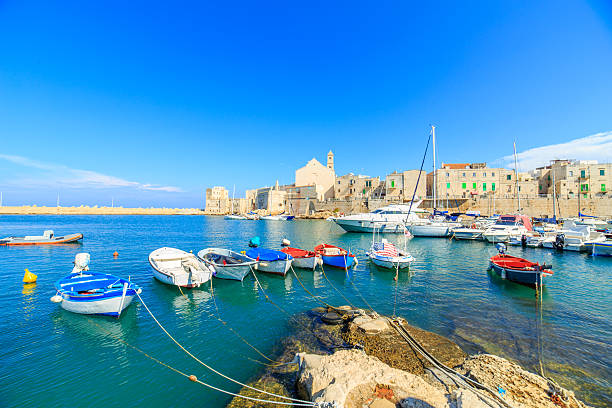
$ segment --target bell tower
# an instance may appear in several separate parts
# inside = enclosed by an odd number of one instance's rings
[[[332,169],[330,170],[334,171],[334,155],[332,151],[330,150],[327,155],[327,168]]]

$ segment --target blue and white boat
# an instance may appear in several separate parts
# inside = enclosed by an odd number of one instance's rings
[[[338,268],[347,269],[357,265],[356,256],[345,249],[329,244],[322,244],[314,247],[314,252],[322,257],[323,264],[326,265]]]
[[[122,311],[129,306],[135,296],[141,292],[140,288],[128,280],[109,274],[89,272],[89,266],[90,255],[86,253],[78,253],[75,258],[73,270],[71,274],[57,281],[55,287],[58,293],[50,299],[55,303],[60,303],[62,308],[71,312],[82,314],[103,315],[119,317]]]
[[[595,242],[593,245],[593,255],[596,256],[612,256],[612,243],[611,239],[603,242]]]
[[[251,248],[245,252],[247,256],[257,261],[257,270],[260,271],[285,276],[291,265],[293,260],[293,256],[280,251],[261,248]]]
[[[391,269],[404,269],[410,267],[410,265],[414,260],[411,254],[404,250],[404,251],[397,248],[393,243],[389,242],[385,239],[380,240],[382,241],[373,242],[369,252],[367,254],[371,262],[380,267]]]

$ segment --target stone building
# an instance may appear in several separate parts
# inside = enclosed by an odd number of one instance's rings
[[[317,200],[321,201],[334,197],[334,184],[335,180],[334,161],[334,154],[330,151],[327,156],[327,166],[323,165],[313,157],[305,166],[296,170],[295,175],[295,186],[315,186],[317,196]]]
[[[536,169],[536,174],[538,178],[539,190],[541,194],[553,194],[553,180],[555,184],[555,191],[557,196],[570,197],[574,197],[580,193],[584,198],[607,197],[612,185],[612,163],[599,163],[594,160],[587,161],[565,160],[553,160],[550,165],[545,167]]]
[[[287,192],[279,188],[278,181],[274,187],[265,187],[252,190],[247,190],[246,195],[247,206],[252,210],[265,210],[271,214],[279,214],[287,211]]]
[[[230,201],[229,194],[228,190],[223,187],[219,186],[214,186],[216,187],[206,189],[206,194],[205,213],[210,214],[227,214],[230,209]]]
[[[354,175],[352,172],[343,176],[336,178],[336,182],[334,186],[334,197],[337,199],[365,199],[373,196],[380,183],[380,177],[372,177],[361,175]]]
[[[421,171],[419,179],[419,170],[406,170],[408,171],[398,172],[396,171],[390,174],[386,175],[385,184],[385,196],[388,200],[401,202],[406,201],[410,201],[415,191],[415,187],[418,179],[418,186],[416,190],[415,200],[425,198],[427,191],[427,187],[426,172]]]

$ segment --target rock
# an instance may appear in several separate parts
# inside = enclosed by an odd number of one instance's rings
[[[374,357],[368,356],[364,352],[356,350],[342,350],[330,355],[321,357],[315,366],[308,366],[309,359],[305,356],[298,378],[299,388],[303,389],[311,400],[318,402],[327,402],[336,401],[339,406],[349,408],[361,408],[368,394],[372,394],[378,384],[383,384],[389,388],[396,400],[392,404],[408,399],[421,403],[423,407],[444,408],[449,407],[448,399],[444,392],[432,386],[416,375],[390,367]]]
[[[367,320],[365,321],[361,322],[361,324],[356,323],[359,329],[367,334],[377,334],[381,332],[389,330],[390,328],[385,318],[369,319],[368,320],[359,317],[358,319]]]
[[[463,389],[459,389],[461,390],[456,390],[453,394],[454,399],[456,399],[456,408],[490,408],[490,406],[485,403],[473,392],[469,390]]]
[[[368,406],[371,408],[395,408],[396,404],[386,399],[383,399],[377,398]]]

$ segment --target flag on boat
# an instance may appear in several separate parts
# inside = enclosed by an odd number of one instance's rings
[[[399,255],[398,251],[394,244],[388,242],[384,243],[385,242],[377,242],[373,244],[373,249],[376,254],[381,256],[396,257]]]

